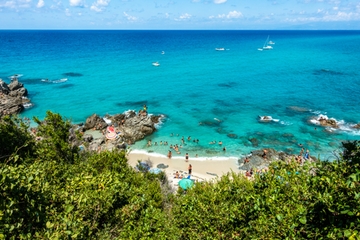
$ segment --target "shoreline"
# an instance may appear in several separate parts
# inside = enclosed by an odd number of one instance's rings
[[[186,161],[184,156],[182,157],[173,157],[170,159],[163,155],[156,153],[148,153],[142,150],[131,150],[127,155],[128,163],[130,166],[135,167],[139,161],[150,161],[152,164],[152,168],[156,168],[160,164],[168,165],[168,167],[163,170],[166,174],[170,180],[176,171],[179,171],[185,179],[188,175],[187,173],[189,164],[193,165],[192,166],[192,170],[191,179],[199,181],[208,181],[213,180],[226,174],[232,171],[236,173],[243,173],[243,171],[239,169],[239,165],[236,164],[237,158],[221,158],[221,160],[217,158],[209,158],[197,157],[199,158],[190,157],[188,161]]]

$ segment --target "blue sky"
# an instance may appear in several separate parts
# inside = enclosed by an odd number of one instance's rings
[[[341,30],[350,29],[360,30],[360,0],[355,0],[239,0],[116,0],[0,0],[0,29],[234,29],[238,30],[259,29],[337,29]]]

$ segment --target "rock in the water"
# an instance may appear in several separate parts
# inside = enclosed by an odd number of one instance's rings
[[[17,114],[24,110],[25,109],[23,104],[25,103],[29,103],[29,99],[26,98],[27,94],[27,90],[24,88],[22,83],[18,82],[17,78],[12,81],[8,86],[1,78],[0,81],[0,116],[6,115]]]

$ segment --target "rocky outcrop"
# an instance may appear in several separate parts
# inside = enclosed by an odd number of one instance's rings
[[[318,119],[319,122],[321,126],[327,127],[338,128],[338,124],[337,124],[336,120],[332,119]]]
[[[1,78],[0,81],[0,117],[4,115],[8,115],[17,114],[24,110],[24,105],[25,103],[29,103],[30,100],[26,97],[28,93],[27,89],[23,86],[23,84],[19,82],[17,78],[13,78],[11,83],[10,84],[6,84]]]
[[[250,171],[251,169],[255,170],[264,169],[268,168],[271,162],[276,161],[284,161],[295,160],[297,156],[284,153],[286,152],[278,151],[270,148],[268,149],[256,150],[251,152],[250,154],[243,159],[239,159],[238,163],[240,165],[239,169],[246,171]],[[302,161],[316,161],[316,158],[310,156],[309,159],[302,158]]]
[[[124,113],[113,115],[107,115],[104,117],[100,117],[99,115],[95,114],[87,118],[85,124],[74,125],[70,132],[72,137],[68,138],[73,142],[74,145],[82,146],[86,146],[86,149],[92,151],[96,151],[118,149],[126,149],[128,144],[132,144],[143,139],[147,136],[152,134],[156,129],[155,125],[160,122],[160,120],[165,116],[159,115],[151,115],[142,113],[138,114],[134,111],[128,111]],[[114,127],[118,136],[114,139],[106,139],[107,127],[111,125]],[[83,134],[80,143],[76,142],[75,133],[77,129]]]
[[[93,114],[93,115],[86,119],[86,122],[84,126],[84,130],[94,129],[95,130],[101,130],[107,127],[107,124],[104,119],[97,115],[98,114]]]

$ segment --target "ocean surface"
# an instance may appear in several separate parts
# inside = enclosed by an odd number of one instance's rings
[[[58,113],[75,123],[85,122],[86,118],[95,113],[99,115],[122,113],[128,110],[140,110],[145,103],[150,114],[162,114],[166,116],[154,134],[135,144],[132,148],[166,155],[171,144],[181,145],[179,157],[184,157],[186,152],[192,157],[224,159],[230,157],[239,158],[256,149],[273,148],[297,155],[302,147],[309,149],[311,154],[322,159],[334,159],[333,151],[339,150],[341,141],[359,139],[360,131],[351,127],[360,122],[360,31],[72,31],[12,31],[2,30],[0,34],[0,78],[9,83],[13,74],[21,74],[20,80],[29,91],[29,96],[34,106],[25,110],[20,116],[43,118],[48,110]],[[316,120],[321,116],[335,119],[341,127],[334,129],[321,127]],[[259,51],[268,37],[274,42],[272,50]],[[259,116],[272,116],[273,122],[259,122]],[[152,140],[153,146],[146,147],[147,140]],[[168,146],[160,145],[160,141],[168,142]],[[157,61],[160,65],[156,67],[151,64]],[[216,47],[225,49],[217,52]],[[185,144],[180,140],[184,136]]]

